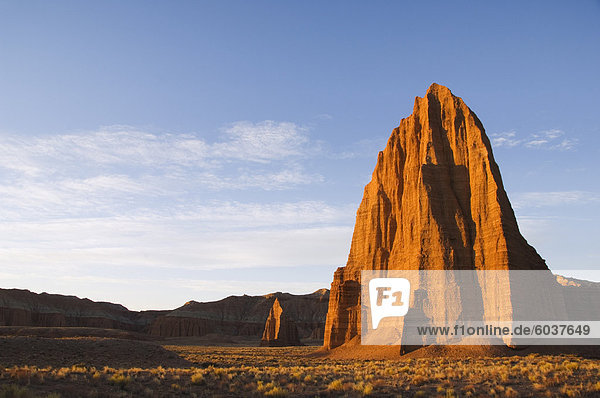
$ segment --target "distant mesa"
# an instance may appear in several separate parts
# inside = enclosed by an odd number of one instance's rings
[[[190,302],[183,306],[158,317],[154,321],[150,326],[149,334],[158,337],[186,337],[203,336],[213,334],[253,337],[260,339],[263,334],[266,321],[276,298],[285,309],[287,316],[295,322],[300,338],[304,339],[323,340],[324,328],[328,305],[329,293],[328,289],[322,289],[310,294],[302,295],[296,295],[278,292],[260,296],[231,296],[221,300],[212,302]]]
[[[282,307],[278,299],[275,298],[264,328],[264,330],[260,346],[274,347],[293,346],[299,346],[303,344],[300,341],[297,327],[294,321],[286,315],[286,311]]]
[[[36,330],[35,333],[44,335],[59,334],[70,336],[76,333],[98,336],[105,336],[106,332],[91,329],[114,329],[128,332],[128,334],[110,334],[126,338],[140,338],[145,339],[211,337],[218,336],[224,341],[230,341],[226,336],[246,338],[258,344],[264,333],[265,325],[276,300],[285,309],[287,318],[293,322],[296,328],[298,338],[309,340],[314,344],[322,341],[329,298],[329,291],[324,288],[309,294],[299,295],[278,292],[261,296],[231,296],[221,300],[210,302],[189,301],[181,307],[174,310],[158,311],[131,311],[121,305],[94,301],[56,294],[37,294],[27,290],[11,289],[0,289],[0,326],[5,327],[0,334],[15,334],[32,333],[33,328],[54,328],[50,330]]]
[[[169,311],[130,311],[122,305],[104,302],[97,302],[87,299],[81,299],[77,297],[46,293],[36,294],[27,290],[15,289],[0,289],[0,326],[57,327],[55,328],[68,327],[114,329],[136,332],[145,332],[157,316],[165,315]]]
[[[416,97],[412,115],[401,120],[400,125],[394,129],[384,150],[378,154],[377,163],[370,182],[365,186],[363,198],[358,210],[347,265],[335,271],[331,289],[324,341],[324,348],[332,349],[360,338],[360,276],[362,270],[434,270],[438,269],[505,270],[548,270],[545,262],[520,233],[514,213],[504,189],[498,166],[494,159],[490,143],[481,122],[472,110],[446,87],[433,83],[423,98]]]

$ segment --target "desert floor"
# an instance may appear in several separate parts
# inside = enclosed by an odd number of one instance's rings
[[[231,396],[424,396],[458,397],[477,396],[600,396],[600,360],[568,355],[544,355],[512,356],[497,358],[418,358],[394,360],[337,360],[316,355],[317,346],[282,348],[245,347],[233,344],[226,346],[196,345],[189,341],[140,341],[120,338],[91,336],[80,337],[1,336],[0,341],[0,397],[98,397]]]

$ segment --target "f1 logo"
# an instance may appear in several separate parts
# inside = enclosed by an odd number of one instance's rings
[[[408,311],[410,298],[410,283],[408,279],[402,278],[374,278],[369,281],[369,293],[372,324],[373,329],[377,329],[382,318],[389,317],[402,317],[406,315]]]

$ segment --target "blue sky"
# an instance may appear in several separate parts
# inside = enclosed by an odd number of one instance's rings
[[[345,265],[356,211],[379,151],[398,122],[411,113],[415,96],[422,96],[433,81],[445,85],[464,99],[481,119],[493,143],[494,152],[523,234],[553,269],[598,269],[600,254],[597,243],[600,202],[599,170],[600,99],[600,2],[472,2],[310,1],[127,1],[0,1],[0,287],[15,287],[119,302],[133,309],[174,308],[190,300],[214,300],[232,294],[264,294],[277,290],[304,294],[330,284],[335,267]]]

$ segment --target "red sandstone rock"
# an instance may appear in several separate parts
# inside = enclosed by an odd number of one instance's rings
[[[433,83],[423,98],[416,97],[412,115],[402,120],[389,139],[386,147],[379,155],[372,179],[365,188],[363,198],[358,211],[347,265],[336,270],[331,288],[328,314],[325,330],[325,348],[334,348],[360,336],[360,270],[413,269],[487,269],[492,270],[525,269],[542,270],[547,268],[545,262],[520,234],[515,216],[503,186],[498,167],[493,157],[490,142],[479,119],[465,104],[462,99],[453,95],[448,88]]]
[[[275,298],[264,328],[261,342],[261,346],[295,346],[302,345],[298,336],[298,330],[294,321],[287,316],[278,299]]]

